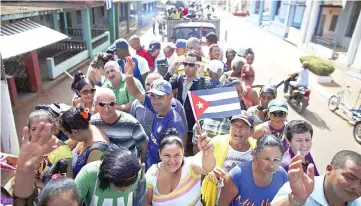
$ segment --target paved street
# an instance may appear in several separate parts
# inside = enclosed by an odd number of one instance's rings
[[[220,42],[226,50],[230,44],[235,49],[242,47],[252,47],[255,53],[255,65],[256,77],[255,84],[264,84],[270,81],[272,84],[276,84],[286,77],[290,68],[296,68],[300,66],[299,57],[307,54],[296,47],[270,33],[266,32],[261,28],[247,22],[245,18],[236,17],[222,11],[218,11],[221,21],[221,35],[224,35],[226,29],[228,32],[228,42]],[[289,120],[298,119],[303,119],[307,120],[313,125],[314,131],[314,139],[313,143],[312,154],[320,172],[324,174],[326,164],[330,162],[334,154],[338,151],[346,149],[361,152],[361,145],[355,142],[352,135],[353,127],[340,117],[328,110],[327,105],[328,101],[327,97],[329,94],[315,82],[315,77],[310,77],[310,83],[312,91],[310,101],[310,105],[305,113],[301,116],[291,109],[289,117]],[[279,94],[279,98],[283,98],[282,85],[278,90]],[[225,38],[221,36],[221,41]]]
[[[221,40],[223,40],[225,31],[228,31],[228,42],[221,42],[223,49],[226,50],[230,44],[235,49],[241,47],[252,47],[255,52],[255,56],[256,84],[273,83],[277,83],[287,76],[287,70],[290,68],[300,67],[298,57],[307,54],[296,47],[286,42],[270,33],[266,32],[262,29],[247,22],[244,18],[236,17],[222,11],[218,11],[221,21]],[[306,119],[314,126],[314,142],[312,152],[316,163],[320,172],[324,174],[326,164],[329,163],[332,157],[336,152],[344,149],[348,149],[360,152],[361,146],[354,141],[352,134],[352,127],[348,123],[338,116],[330,112],[327,107],[326,91],[320,87],[318,87],[316,82],[310,83],[312,88],[310,106],[302,117],[292,110],[290,112],[289,119]],[[58,86],[44,96],[39,97],[36,102],[31,103],[19,111],[15,113],[18,136],[21,129],[26,123],[26,119],[28,115],[33,109],[35,105],[41,103],[62,102],[70,104],[71,98],[71,92],[70,87],[71,83],[71,79],[67,79]],[[152,27],[149,30],[141,33],[142,44],[147,45],[154,37],[152,31]],[[279,90],[279,98],[283,98],[282,87]],[[311,80],[315,81],[314,76]],[[155,38],[159,40],[159,36]],[[83,70],[87,69],[84,66]]]

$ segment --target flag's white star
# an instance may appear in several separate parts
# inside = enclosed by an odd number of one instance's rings
[[[203,108],[203,105],[205,105],[200,102],[198,102],[197,107],[198,105],[198,109]]]

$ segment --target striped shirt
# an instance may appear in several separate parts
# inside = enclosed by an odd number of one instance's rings
[[[125,147],[129,149],[133,154],[137,154],[137,151],[141,152],[141,146],[144,142],[148,140],[148,138],[144,130],[139,121],[129,114],[121,111],[116,111],[121,113],[119,119],[112,124],[108,124],[104,122],[101,118],[99,113],[97,113],[91,117],[91,123],[104,131],[108,137],[111,143],[116,144],[114,145]]]
[[[147,188],[150,193],[151,191],[153,195],[152,198],[152,206],[170,206],[168,205],[176,206],[201,206],[201,175],[196,175],[193,171],[190,159],[185,157],[181,173],[181,178],[178,185],[175,190],[170,193],[166,195],[160,195],[157,186],[157,180],[159,172],[160,164],[162,163],[155,164],[147,171],[146,176]]]

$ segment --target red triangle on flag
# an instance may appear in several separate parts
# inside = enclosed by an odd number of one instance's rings
[[[199,118],[205,111],[207,109],[210,107],[210,103],[198,96],[192,92],[190,92],[191,94],[192,104],[194,109],[196,120],[200,119]]]

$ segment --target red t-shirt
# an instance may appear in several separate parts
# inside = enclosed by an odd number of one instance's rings
[[[141,56],[141,57],[145,58],[148,63],[148,65],[152,72],[154,69],[154,65],[155,59],[149,52],[144,49],[144,47],[142,47],[138,52],[137,50],[137,55]]]
[[[188,9],[186,7],[185,10],[184,8],[182,12],[183,16],[186,16],[188,13]]]

